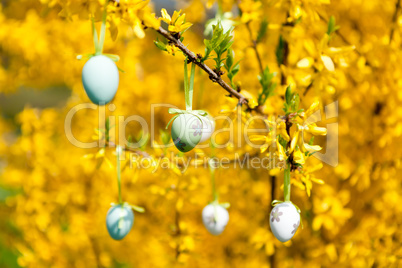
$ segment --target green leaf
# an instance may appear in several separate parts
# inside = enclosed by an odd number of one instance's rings
[[[274,82],[272,80],[274,76],[274,73],[270,73],[268,66],[264,69],[263,73],[258,76],[258,79],[262,87],[262,90],[258,97],[258,101],[259,105],[263,105],[266,102],[267,98],[274,95],[274,90],[276,87],[276,83],[272,83]]]
[[[166,46],[166,44],[162,42],[158,41],[160,40],[155,40],[157,41],[154,41],[154,43],[159,49],[163,51],[167,51]]]
[[[212,25],[213,31],[212,36],[210,40],[204,40],[205,48],[205,54],[202,60],[203,61],[207,60],[212,52],[215,52],[215,57],[213,58],[215,62],[215,67],[218,72],[223,65],[224,67],[224,60],[227,58],[224,58],[224,53],[230,49],[233,43],[233,39],[232,28],[225,33],[220,21],[215,25]],[[230,69],[230,66],[227,67]],[[230,64],[230,59],[229,62]]]
[[[296,112],[298,109],[300,103],[300,99],[299,94],[298,95],[297,93],[293,95],[292,103],[291,106],[292,104],[291,108],[292,108],[291,112]]]
[[[316,137],[312,136],[308,144],[311,145],[313,145],[314,141],[314,138]]]
[[[340,27],[336,25],[335,17],[333,16],[331,16],[328,23],[327,34],[330,35],[340,28]]]
[[[232,50],[228,50],[227,54],[226,63],[225,67],[228,72],[229,72],[233,64],[234,56],[234,51]]]
[[[269,23],[268,22],[265,18],[261,23],[260,26],[257,36],[256,42],[259,43],[264,37],[267,31]]]
[[[277,62],[279,66],[282,64],[283,64],[285,49],[285,41],[282,36],[283,35],[280,35],[278,43],[276,50],[276,56]]]
[[[293,95],[291,90],[291,86],[289,85],[286,90],[285,97],[286,103],[289,104],[290,104],[292,99],[292,95]]]
[[[278,140],[280,144],[280,146],[281,144],[283,148],[286,148],[287,144],[287,142],[280,134]]]
[[[160,133],[161,139],[164,145],[167,145],[169,142],[171,137],[170,136],[168,132],[161,130],[160,129]]]

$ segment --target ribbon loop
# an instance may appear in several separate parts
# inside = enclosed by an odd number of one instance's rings
[[[182,110],[173,108],[169,108],[168,112],[171,114],[191,114],[197,116],[206,116],[207,114],[208,113],[202,110]]]
[[[200,119],[201,123],[202,124],[203,124],[200,118],[200,116],[207,116],[207,112],[206,112],[202,110],[182,110],[173,108],[169,108],[168,112],[170,113],[168,114],[175,114],[175,115],[168,123],[165,129],[169,129],[168,128],[171,122],[175,119],[181,114],[190,114],[195,116]]]

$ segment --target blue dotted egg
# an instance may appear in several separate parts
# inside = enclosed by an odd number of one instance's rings
[[[130,206],[126,205],[117,205],[110,208],[107,214],[106,220],[106,224],[109,234],[112,238],[116,240],[120,240],[124,238],[130,231],[132,227],[134,220],[134,214]]]
[[[117,91],[118,86],[119,82],[119,74],[118,69],[116,65],[111,59],[107,57],[102,55],[98,55],[91,58],[86,62],[82,71],[82,80],[84,88],[88,96],[92,102],[98,105],[104,105],[110,102],[114,97]]]

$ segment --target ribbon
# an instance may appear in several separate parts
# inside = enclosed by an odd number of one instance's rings
[[[301,211],[299,207],[292,202],[290,201],[274,200],[271,203],[272,207],[276,207],[275,206],[280,204],[283,203],[290,203],[295,206],[296,209],[299,214],[301,214]],[[303,224],[301,216],[300,217],[300,222],[303,230]]]
[[[169,126],[173,120],[177,118],[180,114],[190,114],[197,117],[201,122],[202,125],[203,123],[200,117],[201,116],[207,116],[207,112],[206,112],[202,110],[182,110],[173,108],[169,108],[168,112],[170,113],[168,114],[175,114],[175,115],[168,123],[165,129],[168,129]]]

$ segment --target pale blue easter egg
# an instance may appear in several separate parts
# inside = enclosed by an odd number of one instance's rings
[[[114,97],[117,91],[118,86],[119,82],[119,74],[118,69],[115,63],[109,58],[103,55],[99,55],[91,58],[87,61],[83,68],[82,73],[82,80],[84,88],[88,96],[92,102],[98,105],[104,105],[111,101]]]
[[[134,220],[134,213],[129,205],[117,205],[110,208],[107,214],[106,220],[106,224],[109,234],[112,238],[116,240],[120,240],[124,238],[130,231],[132,227]]]
[[[200,142],[202,134],[202,121],[197,117],[191,114],[180,114],[172,123],[171,135],[174,143],[177,148],[182,152],[187,152],[191,150]]]

